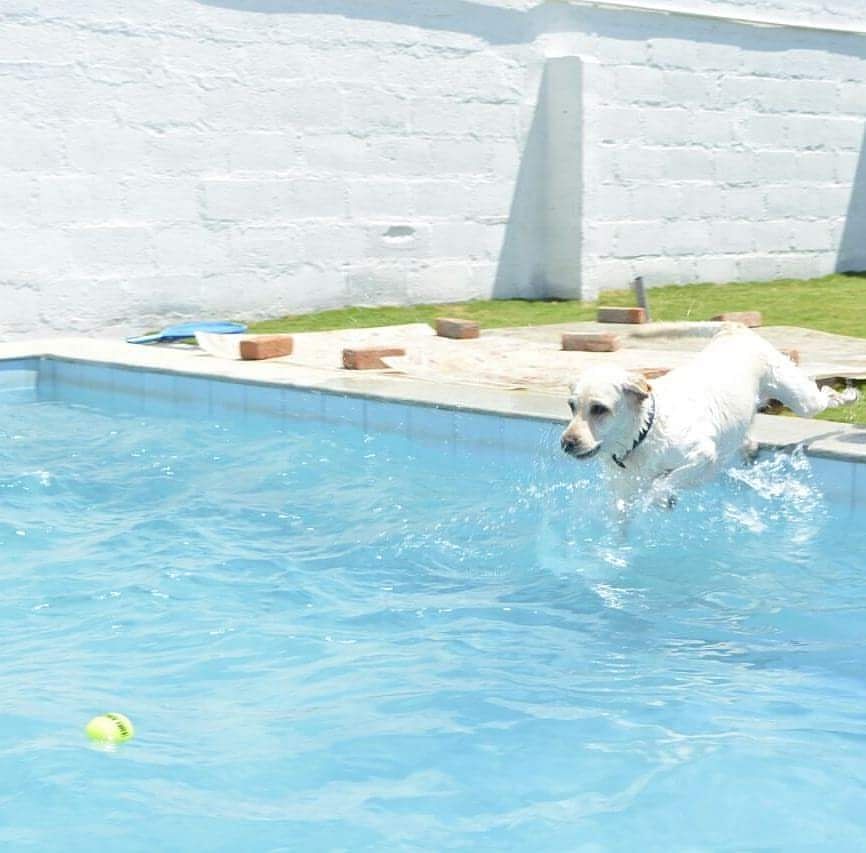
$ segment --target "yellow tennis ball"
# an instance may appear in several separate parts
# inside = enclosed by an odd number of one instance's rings
[[[122,714],[116,713],[109,713],[92,718],[85,728],[86,733],[92,740],[110,743],[119,743],[131,739],[134,735],[134,728],[130,720]]]

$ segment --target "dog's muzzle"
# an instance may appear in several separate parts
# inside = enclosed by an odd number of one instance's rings
[[[575,458],[582,459],[588,459],[596,455],[602,446],[600,442],[588,450],[583,449],[577,441],[566,434],[561,437],[561,448],[567,454]]]

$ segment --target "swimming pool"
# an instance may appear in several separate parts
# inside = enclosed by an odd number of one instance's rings
[[[0,845],[7,849],[87,851],[392,849],[607,850],[859,848],[866,833],[866,627],[866,477],[862,467],[778,454],[682,500],[676,511],[638,517],[625,540],[605,522],[604,498],[590,472],[558,453],[558,425],[56,361],[6,362],[0,372],[0,543],[4,581],[0,602],[5,630],[0,680]],[[110,753],[87,744],[82,726],[107,709],[127,713],[137,726],[137,739]]]

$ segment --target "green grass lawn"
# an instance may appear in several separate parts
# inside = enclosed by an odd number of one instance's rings
[[[765,283],[703,284],[654,288],[649,293],[653,321],[705,320],[724,311],[755,310],[762,312],[764,324],[799,326],[866,339],[866,274],[847,275],[841,274],[810,280],[779,280]],[[432,323],[436,317],[446,316],[477,320],[483,328],[561,323],[594,319],[597,303],[571,301],[481,300],[469,302],[392,307],[349,308],[285,317],[251,324],[251,332],[262,333],[312,331],[381,326],[419,322]],[[825,412],[821,418],[852,423],[866,423],[866,392],[866,386],[858,404]],[[614,306],[634,305],[634,295],[629,291],[611,291],[603,294],[599,303]]]

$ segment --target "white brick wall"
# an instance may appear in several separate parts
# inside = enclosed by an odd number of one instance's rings
[[[675,11],[685,11],[695,14],[748,20],[790,24],[804,26],[814,25],[831,28],[859,28],[863,21],[863,8],[860,0],[624,0],[628,5]],[[621,0],[609,0],[616,5]]]
[[[63,2],[11,0],[0,7],[0,317],[0,336],[65,331],[122,331],[155,326],[182,317],[254,317],[354,303],[490,296],[522,147],[519,118],[542,59],[532,42],[526,2],[408,4],[402,11],[387,3],[322,3],[322,14],[265,13],[268,4],[161,0],[95,0],[74,9]]]
[[[529,0],[438,0],[399,4],[376,0],[325,1],[303,15],[264,0],[94,0],[74,8],[62,0],[8,0],[0,10],[0,335],[136,330],[187,317],[257,317],[342,305],[504,296],[591,295],[641,274],[651,283],[803,276],[866,263],[866,175],[862,155],[866,93],[866,36],[802,29],[764,28],[703,18]],[[782,16],[832,26],[858,26],[861,0],[691,0],[693,11]],[[553,56],[580,56],[578,65],[544,77],[545,64]]]
[[[586,298],[604,289],[622,287],[638,273],[650,284],[693,281],[756,280],[866,267],[866,211],[854,201],[866,191],[866,165],[861,164],[866,114],[866,36],[781,28],[773,29],[687,17],[596,10],[583,13],[583,25],[596,34],[591,45],[578,35],[571,38],[565,49],[593,56],[598,65],[586,92],[584,148],[590,153],[584,177],[585,193],[582,292]],[[798,13],[823,16],[824,23],[839,23],[856,5],[839,3],[834,17],[820,4],[795,3]],[[744,14],[768,13],[777,6],[755,2],[739,4]],[[622,41],[632,27],[631,50],[623,56]],[[612,229],[615,239],[599,242],[593,236]],[[713,4],[712,11],[696,3],[691,7],[718,13],[725,4]],[[547,41],[562,50],[562,36]],[[849,14],[848,24],[860,20]]]

